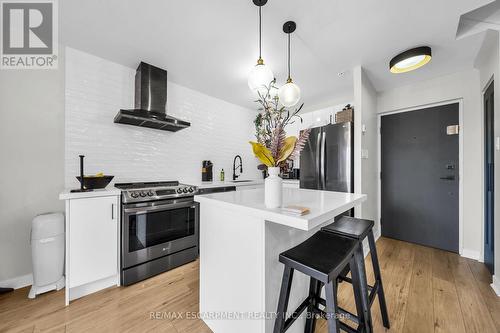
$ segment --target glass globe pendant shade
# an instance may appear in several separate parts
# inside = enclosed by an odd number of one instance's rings
[[[287,107],[291,107],[295,105],[299,102],[301,96],[300,89],[299,87],[290,80],[286,83],[286,84],[280,87],[278,95],[279,99],[279,101],[283,106]]]
[[[274,75],[270,68],[261,61],[259,61],[252,69],[249,75],[248,80],[248,85],[251,90],[257,93],[257,91],[263,94],[267,93],[267,88],[271,82],[274,78]]]

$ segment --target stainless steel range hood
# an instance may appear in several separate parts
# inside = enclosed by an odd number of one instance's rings
[[[113,122],[123,124],[169,131],[177,131],[189,127],[190,123],[170,116],[166,114],[167,91],[167,71],[143,62],[141,62],[136,70],[135,81],[135,109],[121,109],[115,117]]]

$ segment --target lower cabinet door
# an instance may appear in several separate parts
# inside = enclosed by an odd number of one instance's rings
[[[70,201],[69,220],[69,253],[68,264],[69,268],[70,288],[82,285],[118,274],[118,223],[119,219],[118,212],[118,197],[114,196],[112,197],[106,197],[75,199]]]

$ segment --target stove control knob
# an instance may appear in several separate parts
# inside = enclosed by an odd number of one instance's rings
[[[193,187],[189,187],[188,191],[191,193],[195,191],[194,190]]]
[[[137,192],[133,192],[130,194],[132,198],[137,198],[139,196]]]
[[[146,195],[146,192],[142,191],[141,193],[140,191],[140,196],[143,197],[147,196]]]
[[[183,188],[183,193],[188,193],[188,192],[187,188]]]
[[[146,194],[149,196],[154,196],[155,195],[153,191],[150,191]]]
[[[181,188],[178,188],[177,190],[177,194],[178,192],[179,194],[183,192]]]

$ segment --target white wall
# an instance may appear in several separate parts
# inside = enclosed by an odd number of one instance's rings
[[[32,217],[40,213],[63,210],[63,206],[57,196],[64,186],[64,133],[63,129],[64,119],[64,55],[60,49],[58,70],[4,70],[0,71],[0,190],[0,287],[20,287],[31,283],[31,250],[29,241]]]
[[[499,31],[488,31],[485,38],[482,46],[475,60],[474,67],[479,70],[480,84],[478,88],[482,94],[488,86],[493,77],[495,80],[494,91],[495,99],[494,104],[497,111],[500,104],[500,75],[499,68],[500,64],[499,53]],[[495,198],[495,248],[495,276],[500,278],[500,200],[500,195],[496,195]],[[500,153],[497,149],[495,152],[495,188],[500,190]],[[495,126],[494,124],[495,137],[500,137],[500,116],[495,111]],[[481,111],[482,121],[484,121],[484,106],[481,102]],[[484,239],[484,223],[480,233]],[[484,152],[484,145],[480,151]],[[484,154],[481,160],[484,161]],[[480,251],[485,251],[482,247]],[[482,135],[485,135],[483,130]],[[484,214],[482,221],[484,221]]]
[[[376,221],[375,232],[376,236],[380,231],[377,203],[378,205],[378,171],[377,167],[378,163],[377,138],[377,94],[372,84],[361,66],[358,66],[353,69],[354,93],[354,107],[355,135],[354,139],[355,171],[355,184],[356,192],[366,194],[368,198],[361,206],[361,210],[356,210],[356,216]],[[365,132],[361,132],[364,126]]]
[[[91,174],[102,171],[106,174],[115,175],[115,182],[131,181],[180,180],[186,182],[193,180],[201,180],[201,166],[202,160],[208,159],[214,162],[214,179],[218,176],[220,169],[224,168],[227,180],[231,177],[233,158],[236,154],[242,155],[244,175],[240,178],[259,178],[262,174],[256,169],[257,163],[248,141],[254,138],[253,122],[256,112],[203,94],[170,82],[168,83],[167,106],[168,114],[191,122],[191,127],[175,133],[113,123],[113,119],[120,108],[134,108],[134,82],[135,70],[71,48],[66,48],[66,77],[65,182],[68,187],[79,186],[75,178],[79,171],[78,154],[86,155],[86,173]]]
[[[462,172],[463,178],[463,245],[464,255],[477,258],[481,257],[482,239],[482,214],[483,210],[482,197],[482,130],[481,97],[479,86],[479,72],[474,69],[465,71],[425,81],[379,93],[377,101],[377,112],[380,113],[398,110],[457,99],[463,99],[463,126],[462,130],[463,138],[463,158],[464,164]]]

